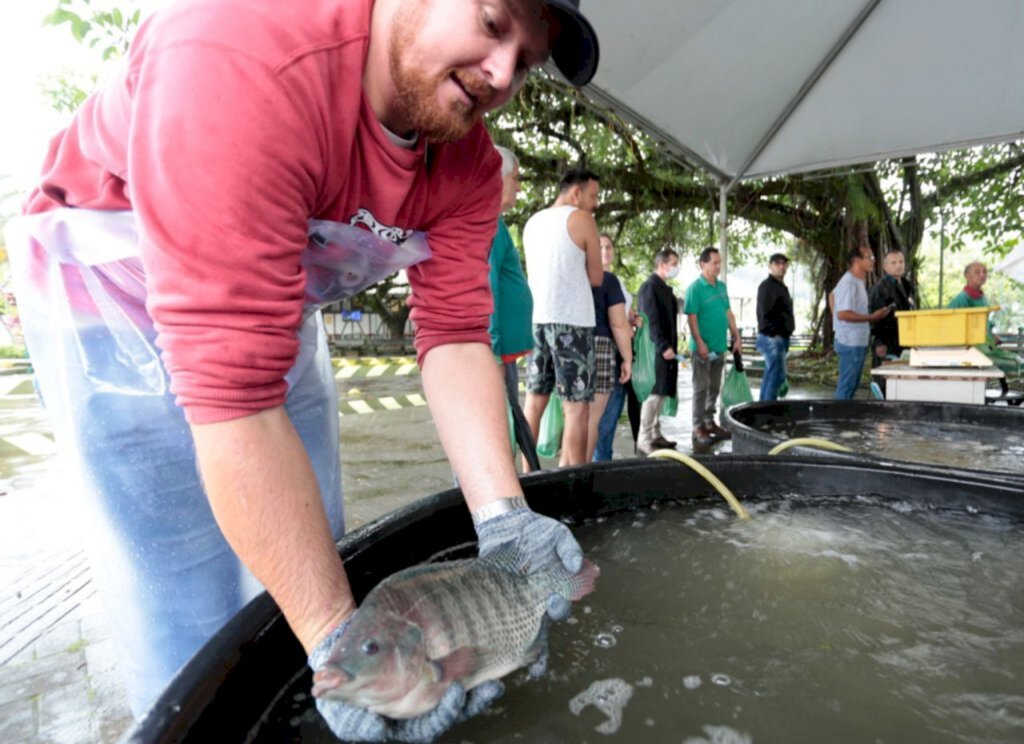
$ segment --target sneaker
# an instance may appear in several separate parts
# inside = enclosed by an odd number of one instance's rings
[[[721,427],[713,421],[705,428],[713,440],[718,441],[724,441],[732,438],[732,434],[728,430]]]
[[[667,439],[662,436],[658,436],[652,440],[652,444],[660,448],[667,448],[671,449],[676,447],[677,442]]]
[[[692,439],[695,444],[706,446],[713,444],[715,440],[712,437],[711,433],[703,426],[698,426],[693,429]]]
[[[635,448],[635,452],[641,456],[650,456],[657,448],[653,442],[649,444],[645,444],[637,443]]]

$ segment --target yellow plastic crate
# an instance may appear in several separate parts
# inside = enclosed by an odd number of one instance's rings
[[[991,311],[998,310],[999,306],[980,308],[940,309],[896,312],[900,346],[909,347],[971,346],[986,342],[988,326],[988,316]]]

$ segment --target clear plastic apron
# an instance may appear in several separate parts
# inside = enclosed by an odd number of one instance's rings
[[[134,213],[72,209],[60,209],[10,220],[5,230],[18,308],[42,400],[50,418],[65,467],[81,480],[80,523],[93,571],[120,646],[119,667],[125,679],[133,712],[140,717],[177,670],[261,588],[231,551],[214,520],[199,479],[190,429],[173,395],[155,343],[156,333],[145,307],[145,277],[140,258]],[[310,457],[333,533],[339,538],[343,530],[336,391],[319,307],[355,294],[393,272],[429,257],[425,234],[415,232],[400,244],[356,226],[323,221],[310,221],[310,242],[300,258],[307,274],[306,311],[299,330],[300,352],[289,374],[286,409]]]

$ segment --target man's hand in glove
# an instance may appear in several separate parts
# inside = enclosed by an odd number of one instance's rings
[[[392,719],[335,699],[317,697],[315,705],[332,732],[342,741],[363,742],[399,741],[430,743],[456,723],[477,715],[503,694],[505,686],[499,681],[490,681],[477,686],[467,694],[461,684],[453,683],[446,691],[436,707],[424,715],[402,720]],[[309,657],[309,666],[316,672],[323,667],[336,643],[338,643],[351,621],[351,616],[318,644]]]
[[[504,506],[514,506],[511,510],[500,512],[495,516],[486,516],[491,504],[474,513],[475,528],[478,536],[479,556],[484,557],[505,545],[514,545],[518,550],[522,561],[519,567],[524,573],[531,573],[541,569],[551,561],[559,561],[568,572],[575,574],[581,570],[583,563],[583,551],[567,526],[556,520],[531,511],[522,498],[500,500],[509,503],[493,502],[499,510]],[[560,594],[553,594],[548,598],[547,609],[549,617],[556,621],[565,619],[570,615],[571,602]],[[529,669],[531,676],[540,677],[546,669],[547,651],[546,646],[539,659]]]

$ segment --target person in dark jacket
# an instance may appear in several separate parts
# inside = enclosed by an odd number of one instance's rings
[[[906,266],[903,254],[897,249],[890,249],[883,259],[883,277],[872,286],[869,295],[869,311],[873,312],[888,306],[892,305],[896,311],[905,311],[914,309],[913,288],[910,282],[904,276]],[[872,323],[872,366],[879,366],[888,356],[897,357],[901,355],[903,348],[899,343],[898,322],[894,312]]]
[[[789,266],[788,258],[780,253],[774,253],[769,260],[769,276],[759,285],[756,308],[758,324],[756,348],[764,357],[765,367],[760,389],[760,401],[777,400],[779,391],[787,377],[787,358],[791,337],[795,327],[793,304],[788,288],[783,281]]]
[[[655,384],[651,393],[642,405],[640,429],[637,442],[637,451],[646,455],[658,448],[674,448],[676,443],[665,438],[661,433],[659,417],[666,398],[677,395],[678,363],[676,359],[676,349],[678,341],[677,322],[679,307],[673,291],[665,281],[677,276],[679,268],[679,256],[673,249],[664,249],[655,256],[655,272],[641,285],[638,295],[638,302],[641,312],[647,315],[649,324],[648,331],[656,351],[655,360]]]

